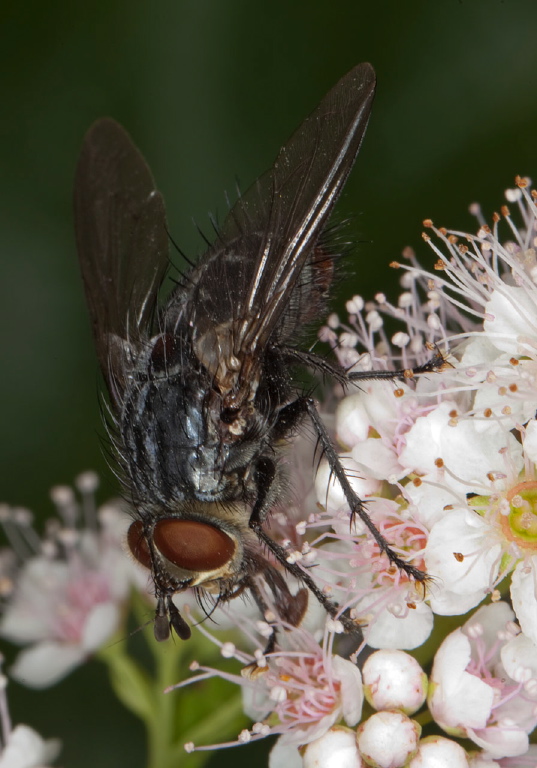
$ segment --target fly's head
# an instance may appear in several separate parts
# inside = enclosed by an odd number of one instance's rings
[[[194,513],[190,511],[185,514],[147,514],[131,523],[127,537],[128,547],[136,560],[151,571],[157,602],[155,625],[155,636],[157,640],[166,640],[171,626],[181,639],[188,639],[191,631],[171,599],[173,595],[191,588],[201,588],[215,596],[216,600],[228,599],[239,591],[246,576],[244,543],[245,533],[240,524],[240,511],[227,509],[215,504],[200,504]],[[223,518],[235,515],[234,523]]]

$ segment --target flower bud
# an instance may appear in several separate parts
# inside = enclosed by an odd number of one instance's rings
[[[417,711],[424,703],[427,693],[427,676],[414,658],[403,651],[392,649],[378,650],[370,656],[365,663],[363,669],[364,692],[367,700],[376,710],[393,709],[399,709],[409,716]]]
[[[350,729],[340,726],[334,726],[322,736],[307,745],[302,753],[303,761],[303,768],[362,768],[364,764],[358,750],[355,733]]]
[[[383,711],[374,714],[357,728],[357,741],[361,756],[371,768],[401,768],[405,766],[417,749],[421,728],[417,722],[412,720],[400,712]]]

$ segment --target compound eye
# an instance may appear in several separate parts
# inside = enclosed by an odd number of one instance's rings
[[[135,559],[148,569],[151,569],[151,558],[149,548],[144,533],[143,525],[141,521],[137,520],[130,525],[127,535],[127,541],[129,548]]]
[[[157,521],[153,533],[153,541],[159,552],[173,564],[183,569],[195,572],[205,572],[219,569],[231,560],[235,551],[235,545],[231,537],[221,530],[211,525],[196,521],[169,518]]]

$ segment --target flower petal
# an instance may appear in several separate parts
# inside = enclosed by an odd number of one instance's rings
[[[415,608],[409,609],[404,617],[394,615],[390,610],[385,609],[379,613],[374,622],[367,629],[367,644],[374,648],[385,649],[391,648],[403,650],[411,650],[420,646],[429,636],[433,628],[434,620],[432,612],[429,606],[422,602],[416,604]]]
[[[359,721],[361,717],[364,697],[361,671],[355,664],[339,656],[335,655],[332,659],[332,668],[334,676],[340,682],[341,686],[340,692],[342,703],[342,713],[347,725],[352,726],[356,725]]]
[[[86,618],[82,632],[81,645],[84,651],[89,654],[99,649],[112,636],[119,626],[120,620],[120,612],[118,604],[111,602],[107,602],[98,604],[90,610]]]
[[[0,756],[0,768],[44,768],[45,764],[53,761],[58,756],[62,743],[56,739],[44,740],[40,735],[27,725],[21,724],[16,726],[9,736],[7,743]]]
[[[10,671],[12,678],[29,687],[39,689],[49,687],[63,678],[73,669],[84,661],[86,654],[80,646],[49,642],[41,642],[29,649],[21,651]]]
[[[500,563],[501,545],[488,541],[491,534],[490,525],[477,514],[468,509],[457,508],[447,513],[442,519],[435,523],[430,533],[424,556],[428,573],[448,586],[450,591],[457,594],[466,595],[482,590],[482,600],[488,591],[491,583],[498,571]]]
[[[537,643],[537,598],[535,585],[535,581],[537,570],[537,554],[525,561],[518,563],[512,575],[511,588],[511,594],[512,604],[518,620],[523,631],[534,643]]]

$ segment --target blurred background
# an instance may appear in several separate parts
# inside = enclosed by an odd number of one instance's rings
[[[345,299],[358,292],[368,299],[379,289],[395,297],[395,275],[387,264],[411,244],[429,266],[433,259],[421,241],[422,219],[430,217],[443,226],[476,229],[467,205],[478,199],[488,216],[503,203],[503,189],[512,185],[515,174],[535,176],[537,108],[537,3],[533,0],[396,0],[313,2],[222,0],[100,0],[93,2],[3,2],[0,35],[0,351],[0,500],[30,507],[40,516],[50,515],[49,487],[66,482],[88,467],[103,475],[102,500],[117,490],[100,452],[97,370],[74,246],[71,200],[73,174],[83,134],[95,118],[109,114],[124,124],[146,157],[166,200],[170,232],[184,251],[194,256],[204,249],[193,220],[209,233],[208,213],[225,213],[225,189],[233,195],[237,178],[244,189],[271,164],[280,146],[338,78],[359,61],[372,61],[378,76],[377,98],[362,151],[338,208],[341,215],[353,214],[352,232],[357,245],[351,268],[356,277],[345,282]],[[64,742],[61,766],[144,766],[143,732],[110,694],[103,669],[94,664],[82,668],[56,688],[38,694],[10,686],[14,722],[27,721],[46,736],[61,736]],[[253,760],[250,747],[215,756],[211,765],[248,765]]]

